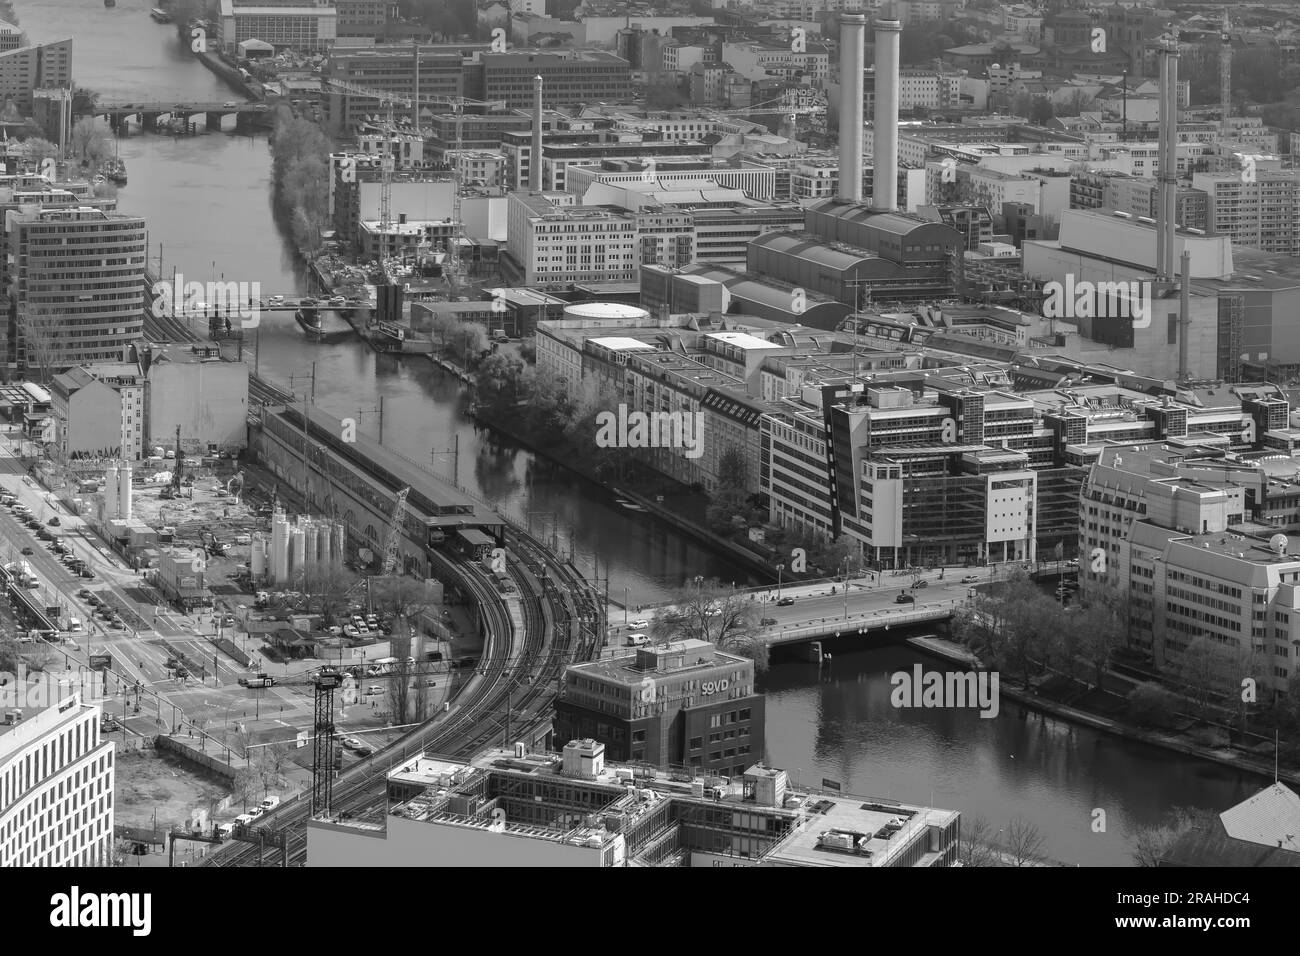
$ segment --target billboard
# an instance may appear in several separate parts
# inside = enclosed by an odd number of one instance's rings
[[[112,669],[112,657],[108,654],[89,655],[89,665],[92,670],[96,670],[103,671]]]

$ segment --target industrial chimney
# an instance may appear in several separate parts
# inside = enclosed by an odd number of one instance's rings
[[[840,74],[841,89],[839,127],[839,199],[853,204],[863,200],[862,180],[864,167],[863,146],[865,45],[866,15],[845,13],[840,16]]]
[[[875,108],[873,122],[873,150],[874,180],[872,198],[872,209],[884,212],[897,211],[898,147],[898,124],[900,89],[900,56],[901,22],[896,19],[876,20],[874,29],[875,49]]]
[[[1181,277],[1179,319],[1179,351],[1178,374],[1180,383],[1190,378],[1189,361],[1190,307],[1190,253],[1185,247],[1181,255]]]
[[[542,93],[543,77],[537,74],[534,78],[534,110],[530,165],[530,189],[536,193],[542,190],[542,145],[543,99]]]
[[[1177,193],[1177,123],[1178,119],[1177,96],[1179,47],[1176,32],[1170,36],[1162,39],[1160,47],[1159,133],[1158,150],[1159,156],[1157,206],[1156,280],[1172,284],[1175,280],[1174,247]]]

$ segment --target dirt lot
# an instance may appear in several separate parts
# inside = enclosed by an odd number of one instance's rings
[[[158,827],[187,824],[193,809],[213,809],[216,803],[229,795],[229,788],[221,777],[200,772],[194,767],[167,754],[146,749],[117,755],[116,776],[116,822],[123,825],[152,828],[156,817]]]

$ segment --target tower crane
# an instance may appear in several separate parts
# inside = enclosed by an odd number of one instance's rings
[[[1228,138],[1230,134],[1230,124],[1229,119],[1231,108],[1230,102],[1232,53],[1229,16],[1226,6],[1223,11],[1220,53],[1219,60],[1221,95],[1222,102],[1221,133],[1224,138]]]
[[[384,543],[384,555],[381,573],[384,576],[392,575],[397,565],[400,536],[403,521],[405,516],[407,499],[411,487],[405,486],[398,493]]]

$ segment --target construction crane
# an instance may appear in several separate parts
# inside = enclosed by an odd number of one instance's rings
[[[407,498],[411,487],[405,486],[398,493],[384,543],[384,554],[381,573],[384,577],[392,575],[397,566],[400,536],[406,509]]]

